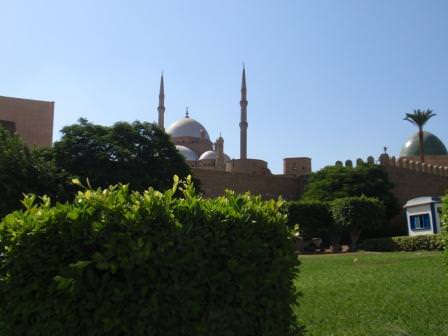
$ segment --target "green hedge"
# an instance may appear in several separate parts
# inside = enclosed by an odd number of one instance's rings
[[[442,241],[444,252],[444,257],[445,263],[448,267],[448,195],[446,195],[442,200],[443,203],[442,208],[442,225],[443,229],[442,230]]]
[[[202,199],[195,195],[192,184],[180,185],[181,197],[174,197],[176,187],[164,193],[150,189],[142,193],[130,192],[127,186],[119,185],[103,190],[88,190],[79,193],[73,203],[51,206],[47,197],[38,201],[34,195],[24,199],[26,210],[8,215],[0,225],[0,325],[3,329],[2,335],[190,335],[294,335],[301,334],[293,312],[297,297],[293,284],[298,270],[298,263],[286,225],[286,218],[280,211],[281,201],[263,201],[257,197],[230,193],[215,199]]]
[[[440,250],[443,248],[442,243],[442,237],[439,233],[434,235],[408,236],[389,237],[373,239],[369,239],[362,242],[359,247],[360,249],[374,251],[405,251],[428,250]]]
[[[294,228],[295,224],[299,226],[301,236],[307,239],[314,237],[321,237],[333,227],[334,223],[328,202],[314,201],[297,201],[288,203],[288,224],[290,228]]]

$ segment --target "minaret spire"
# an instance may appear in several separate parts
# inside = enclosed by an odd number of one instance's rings
[[[240,108],[241,106],[240,124],[239,122],[240,128],[240,159],[247,159],[247,130],[248,126],[247,117],[247,106],[248,104],[247,97],[246,76],[245,65],[243,65],[242,78],[241,93]]]
[[[158,126],[162,129],[164,129],[164,120],[165,106],[164,101],[165,103],[164,84],[164,78],[163,73],[162,71],[160,83],[159,98],[159,105],[157,109],[158,111]]]

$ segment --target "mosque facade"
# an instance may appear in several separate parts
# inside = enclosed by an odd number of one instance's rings
[[[242,71],[241,88],[240,111],[240,157],[232,160],[224,151],[224,139],[221,135],[214,141],[212,141],[206,128],[198,121],[192,118],[187,110],[184,117],[176,121],[165,129],[164,116],[166,110],[165,105],[165,98],[164,79],[162,73],[160,84],[158,114],[158,126],[163,129],[169,134],[177,149],[184,157],[189,165],[194,169],[217,171],[231,173],[238,173],[262,176],[273,176],[266,161],[260,159],[248,158],[247,151],[248,108],[246,75],[246,71],[244,67]],[[311,173],[311,159],[306,157],[284,158],[283,176],[303,176]]]

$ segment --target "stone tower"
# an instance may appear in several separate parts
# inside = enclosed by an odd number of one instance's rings
[[[240,127],[240,159],[247,159],[247,130],[248,126],[247,117],[247,107],[248,103],[247,98],[246,77],[245,66],[243,66],[242,78],[241,95],[240,108],[241,106]]]
[[[216,168],[223,170],[225,170],[225,165],[224,146],[224,140],[220,134],[219,138],[216,140],[215,145],[215,150],[217,154],[216,157],[216,162],[215,164]]]
[[[160,85],[159,98],[159,105],[157,109],[158,111],[158,126],[162,129],[164,130],[164,119],[165,107],[164,103],[165,99],[164,90],[164,81],[163,72],[161,75]]]

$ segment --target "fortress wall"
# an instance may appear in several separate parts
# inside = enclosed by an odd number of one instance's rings
[[[276,198],[280,196],[287,200],[296,200],[303,194],[307,179],[307,176],[265,175],[229,172],[198,168],[192,168],[193,176],[199,180],[201,184],[201,189],[207,197],[215,197],[223,194],[225,189],[229,189],[238,192],[244,192],[249,191],[253,194],[260,194],[264,199]],[[448,192],[448,167],[444,166],[438,166],[411,160],[402,159],[398,160],[393,157],[389,158],[388,154],[383,154],[376,162],[381,164],[387,172],[390,180],[394,185],[393,192],[401,206],[410,199],[419,196],[442,196]],[[366,160],[370,165],[375,163],[374,158],[370,156]],[[347,160],[344,165],[351,166],[355,165],[351,160]],[[365,163],[360,159],[356,159],[356,164]],[[341,160],[336,163],[342,165]]]
[[[448,165],[432,164],[428,162],[423,163],[412,158],[400,158],[390,157],[386,154],[382,154],[379,158],[377,162],[384,167],[388,174],[390,180],[394,185],[393,192],[399,203],[402,205],[410,199],[421,196],[441,196],[448,193]],[[446,158],[437,158],[429,157],[435,159],[430,162],[445,163]],[[375,161],[371,155],[367,160],[368,164],[374,164]],[[354,165],[350,159],[344,162],[347,167]],[[363,159],[357,159],[356,162],[357,165],[364,163]],[[342,161],[338,161],[336,165],[342,165]]]
[[[390,166],[384,166],[384,167],[388,174],[390,180],[394,185],[393,192],[400,205],[402,205],[410,199],[421,196],[440,196],[446,194],[448,191],[448,177],[433,174],[429,174],[413,170]]]
[[[425,164],[430,164],[438,166],[448,166],[448,155],[425,155],[424,160],[425,158]],[[405,158],[409,161],[411,160],[415,162],[419,162],[420,157],[407,157]],[[396,160],[403,160],[403,158],[400,158]]]
[[[193,177],[199,179],[201,191],[208,197],[215,197],[223,194],[225,189],[229,189],[241,193],[248,191],[256,195],[260,195],[265,199],[277,198],[280,196],[287,200],[297,200],[303,193],[306,177],[288,177],[280,175],[262,176],[262,175],[239,173],[233,173],[196,168],[192,168]]]

